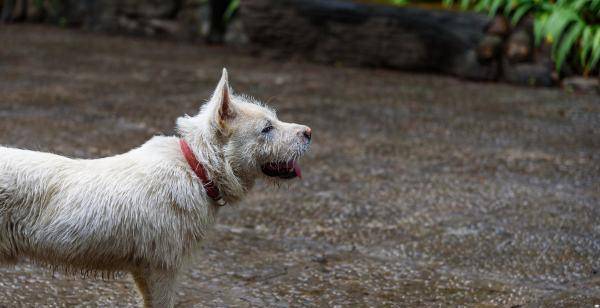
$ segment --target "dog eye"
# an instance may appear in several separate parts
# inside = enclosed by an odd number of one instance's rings
[[[263,129],[261,132],[264,134],[268,133],[269,132],[273,129],[273,126],[271,125],[269,125],[264,128]]]

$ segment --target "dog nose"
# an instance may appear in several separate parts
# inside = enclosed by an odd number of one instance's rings
[[[305,137],[309,140],[311,139],[311,137],[312,131],[310,127],[307,127],[305,131],[303,133]]]

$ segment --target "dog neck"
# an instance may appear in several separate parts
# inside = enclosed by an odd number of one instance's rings
[[[240,200],[253,185],[254,181],[244,179],[243,174],[239,174],[240,172],[235,170],[230,162],[226,158],[223,150],[218,146],[219,142],[212,136],[201,134],[193,134],[180,129],[180,140],[185,140],[197,160],[203,167],[208,179],[212,180],[219,191],[224,201],[231,204]]]
[[[222,199],[222,197],[217,185],[213,181],[208,178],[207,173],[203,165],[199,162],[191,149],[187,143],[183,138],[179,140],[181,150],[186,160],[191,168],[199,179],[200,179],[207,194],[217,204],[221,206],[225,205],[225,203]]]

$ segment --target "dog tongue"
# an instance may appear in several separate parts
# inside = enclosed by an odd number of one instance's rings
[[[293,168],[295,172],[297,177],[302,178],[301,170],[299,164],[298,165],[297,161],[293,160],[292,162]]]

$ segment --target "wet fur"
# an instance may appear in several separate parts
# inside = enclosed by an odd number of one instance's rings
[[[218,207],[207,195],[181,152],[178,137],[156,136],[139,147],[121,155],[91,160],[73,159],[48,153],[0,147],[0,263],[14,263],[23,257],[65,272],[92,276],[109,277],[119,272],[131,272],[147,307],[171,307],[174,303],[174,287],[181,269],[188,264],[193,252],[214,222]],[[225,71],[210,101],[204,105],[198,115],[178,118],[177,127],[181,138],[186,140],[212,180],[216,182],[225,200],[230,204],[238,202],[253,185],[256,178],[262,175],[259,164],[297,158],[307,150],[308,142],[300,137],[305,126],[278,121],[273,111],[246,98],[231,94]],[[265,121],[270,121],[277,125],[276,133],[267,136],[259,132]]]

